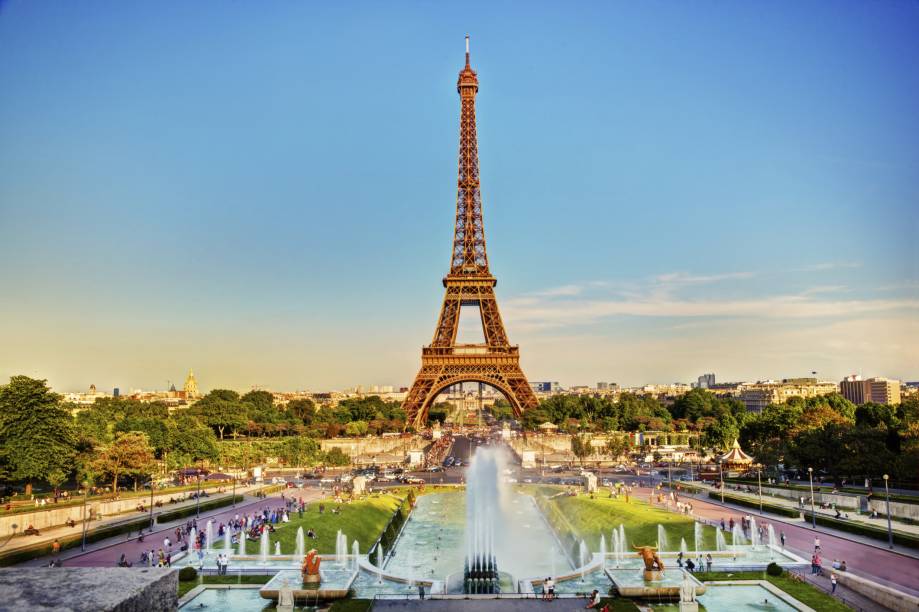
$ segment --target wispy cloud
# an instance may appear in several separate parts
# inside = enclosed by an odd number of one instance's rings
[[[595,289],[587,284],[567,285],[511,299],[503,303],[507,318],[514,326],[527,330],[571,327],[593,323],[602,319],[620,316],[643,317],[662,317],[692,319],[708,318],[719,319],[739,318],[771,320],[784,319],[830,319],[851,318],[867,314],[906,310],[919,312],[919,299],[884,299],[880,298],[840,299],[838,294],[848,291],[845,285],[820,285],[792,294],[784,293],[746,298],[691,297],[684,295],[694,285],[747,279],[756,275],[750,272],[739,272],[712,274],[694,274],[675,272],[660,275],[616,293]]]
[[[682,272],[673,272],[656,276],[655,280],[660,283],[689,284],[706,284],[719,282],[729,280],[736,280],[753,278],[756,275],[752,272],[738,272],[704,275],[695,275]]]
[[[860,262],[823,262],[804,266],[792,270],[796,272],[817,272],[841,269],[849,269],[862,267]]]

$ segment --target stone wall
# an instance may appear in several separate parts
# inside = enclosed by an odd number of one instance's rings
[[[338,448],[348,456],[388,453],[404,455],[407,451],[421,449],[430,444],[430,441],[426,440],[420,436],[413,435],[411,436],[374,436],[358,438],[337,438],[327,439],[320,442],[322,451],[326,452],[334,448]]]
[[[39,612],[43,611],[94,612],[171,612],[177,609],[178,570],[168,568],[29,568],[0,569],[0,610]]]
[[[51,505],[42,510],[7,515],[0,517],[0,537],[13,535],[12,524],[18,525],[14,533],[20,533],[30,525],[40,530],[63,525],[71,520],[80,525],[83,519],[83,504],[55,508]],[[111,518],[117,515],[122,515],[126,518],[142,518],[142,514],[136,511],[137,506],[143,502],[149,513],[150,496],[100,502],[88,501],[86,508],[88,517],[92,520],[99,518]],[[169,498],[184,494],[173,493],[154,496],[154,501],[163,501],[163,507],[154,509],[155,513],[172,509],[176,505],[168,503]],[[228,497],[232,493],[218,494],[211,493],[209,498],[202,498],[202,502]]]
[[[919,504],[910,504],[890,501],[890,514],[893,519],[901,519],[905,518],[914,521],[919,522]],[[874,509],[881,515],[886,516],[887,510],[886,502],[881,499],[874,499],[869,502],[869,507]]]
[[[874,601],[887,609],[899,612],[915,612],[919,607],[919,597],[899,591],[887,586],[847,572],[836,572],[838,583]]]

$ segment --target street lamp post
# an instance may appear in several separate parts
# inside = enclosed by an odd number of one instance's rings
[[[723,467],[723,462],[719,457],[718,461],[719,469],[720,485],[721,499],[721,503],[724,504],[724,490]]]
[[[86,542],[87,524],[87,509],[88,495],[89,491],[88,482],[84,481],[83,483],[84,489],[83,517],[83,529],[82,536],[81,551],[85,551]]]
[[[150,530],[152,531],[154,523],[153,508],[154,510],[154,488],[155,484],[152,478],[151,480],[150,485],[151,490],[150,505]]]
[[[885,485],[886,507],[887,520],[888,530],[888,538],[889,548],[893,550],[893,542],[891,521],[889,495],[889,490],[888,483],[889,475],[884,473],[883,477]]]
[[[196,478],[197,483],[196,504],[196,518],[200,518],[200,471],[199,469]]]
[[[816,530],[816,523],[815,502],[813,484],[813,467],[808,467],[809,478],[810,486],[811,504],[812,514],[812,528]]]
[[[235,508],[236,506],[236,498],[235,494],[236,488],[236,482],[237,480],[234,474],[233,481],[232,503],[232,507]]]
[[[764,513],[763,512],[763,500],[762,496],[761,477],[761,469],[757,469],[758,482],[759,498],[760,514]]]

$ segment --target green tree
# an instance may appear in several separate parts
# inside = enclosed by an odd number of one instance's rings
[[[367,434],[368,428],[368,422],[360,420],[356,420],[351,422],[346,425],[345,430],[345,434],[349,436],[363,436]]]
[[[319,445],[314,439],[298,436],[294,436],[285,439],[281,444],[278,450],[278,456],[288,465],[296,466],[298,469],[305,461],[309,461],[315,458],[319,452]]]
[[[96,459],[99,471],[111,475],[113,492],[117,493],[118,480],[123,475],[153,474],[154,455],[146,434],[139,432],[127,432],[118,434],[111,445],[101,450]]]
[[[58,477],[60,473],[68,473],[73,470],[72,461],[76,453],[76,438],[72,417],[61,405],[60,396],[51,391],[44,380],[38,380],[23,376],[13,376],[7,385],[0,386],[0,463],[10,479],[26,481],[26,492],[31,495],[32,481]]]
[[[330,466],[344,466],[350,464],[350,459],[348,455],[343,452],[340,448],[336,447],[325,453],[324,463]]]
[[[240,398],[241,402],[250,404],[258,409],[263,411],[273,408],[274,397],[270,392],[262,390],[251,390]]]
[[[606,452],[610,455],[611,460],[615,461],[626,452],[629,447],[627,436],[619,435],[610,435],[607,439],[605,447]]]
[[[286,411],[291,418],[297,419],[308,425],[312,422],[316,412],[316,407],[313,401],[309,399],[294,399],[287,404]]]
[[[570,442],[572,452],[578,459],[582,467],[585,459],[589,457],[593,452],[593,448],[590,435],[581,434],[579,435],[572,435]]]

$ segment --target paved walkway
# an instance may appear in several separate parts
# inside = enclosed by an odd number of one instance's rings
[[[0,548],[0,552],[6,553],[21,548],[25,548],[44,543],[48,545],[49,550],[54,539],[66,537],[82,533],[83,527],[82,521],[77,521],[73,528],[66,525],[40,529],[40,536],[17,535]],[[109,516],[100,520],[88,522],[88,534],[105,527],[139,520],[149,516],[149,509],[144,514],[133,510]],[[165,512],[169,512],[188,507],[194,507],[198,500],[192,499],[173,504],[165,504],[158,508],[154,508],[154,518]],[[232,490],[224,493],[209,492],[208,497],[201,497],[201,504],[232,496]],[[236,488],[236,495],[244,495],[266,485],[262,484]],[[122,538],[129,537],[129,534],[120,536]]]
[[[786,547],[792,552],[809,561],[814,549],[814,538],[819,535],[821,543],[821,557],[825,567],[829,568],[833,559],[845,560],[850,572],[919,596],[919,558],[911,555],[898,554],[876,544],[858,540],[856,536],[818,526],[816,531],[810,527],[810,523],[769,514],[759,514],[757,510],[721,504],[706,497],[692,497],[694,516],[716,522],[724,518],[727,523],[732,516],[737,523],[742,515],[756,516],[758,524],[772,524],[777,536],[784,532],[786,536]],[[680,497],[684,502],[689,496],[684,493]],[[647,497],[649,490],[644,489],[643,494]]]
[[[887,532],[887,518],[871,518],[867,515],[861,514],[855,511],[840,509],[840,513],[844,515],[848,514],[848,518],[840,519],[865,524]],[[770,495],[764,488],[763,495],[763,503],[780,506],[799,511],[803,509],[796,500]],[[892,524],[893,531],[919,536],[919,524],[909,524],[893,519]],[[759,504],[759,494],[732,489],[730,483],[726,483],[725,494],[743,498]],[[835,511],[830,509],[822,509],[815,504],[816,515],[823,515],[835,519]],[[716,487],[694,481],[693,485],[707,491],[720,492]],[[803,494],[807,501],[803,510],[810,512],[809,493]]]
[[[139,542],[136,536],[119,535],[87,546],[87,551],[83,552],[78,548],[64,550],[59,557],[65,566],[100,567],[108,567],[116,565],[121,555],[125,554],[128,561],[137,563],[143,550],[162,549],[165,536],[175,541],[174,531],[177,526],[184,525],[195,517],[190,516],[155,526],[155,532],[145,534],[144,542]],[[202,513],[198,521],[200,525],[211,519],[218,523],[227,521],[237,514],[241,516],[254,514],[266,508],[278,508],[284,506],[280,493],[266,498],[257,498],[247,495],[235,508],[228,506]],[[323,493],[320,489],[289,489],[282,492],[286,497],[297,499],[302,498],[306,503],[322,497]],[[31,560],[21,565],[37,566],[47,565],[51,558],[51,554]],[[172,549],[175,553],[180,549],[180,545],[173,545]]]

